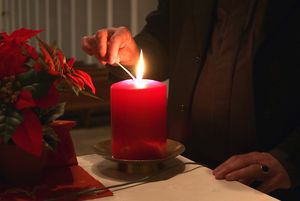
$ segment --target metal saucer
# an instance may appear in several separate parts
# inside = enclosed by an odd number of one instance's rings
[[[163,168],[163,163],[171,159],[175,158],[179,155],[183,153],[185,149],[184,145],[177,141],[171,140],[172,139],[167,139],[167,150],[166,157],[161,159],[151,160],[131,160],[117,159],[112,156],[111,145],[111,140],[108,140],[102,141],[98,143],[93,146],[95,152],[100,155],[104,158],[111,161],[116,162],[118,166],[118,170],[128,173],[141,173],[143,174],[157,171]]]

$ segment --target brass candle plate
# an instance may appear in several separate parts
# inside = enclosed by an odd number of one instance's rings
[[[149,160],[133,160],[117,159],[112,156],[111,144],[111,140],[108,140],[102,141],[98,143],[93,146],[96,153],[100,155],[104,158],[111,161],[116,162],[117,162],[119,171],[124,171],[130,173],[144,173],[156,171],[162,168],[164,162],[168,160],[172,159],[183,153],[185,149],[184,145],[179,142],[169,139],[167,139],[167,144],[166,157],[161,159]]]

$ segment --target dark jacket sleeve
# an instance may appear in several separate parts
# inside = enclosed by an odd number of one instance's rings
[[[292,187],[296,187],[300,185],[300,155],[299,157],[300,151],[300,129],[298,128],[282,143],[270,152],[274,157],[278,159],[280,163],[281,163],[288,173],[292,183]]]
[[[168,70],[167,61],[168,57],[167,50],[168,46],[169,20],[169,1],[165,0],[159,0],[159,4],[156,10],[152,12],[147,16],[146,20],[146,24],[142,31],[136,37],[135,35],[135,40],[137,44],[143,51],[145,63],[145,67],[144,78],[149,78],[159,80],[164,80],[168,78]],[[110,67],[110,77],[113,81],[119,79],[129,78],[118,68]]]
[[[273,33],[277,32],[277,35],[274,34],[274,45],[269,52],[275,51],[275,56],[271,59],[279,61],[282,67],[279,72],[281,79],[280,84],[285,86],[282,90],[278,89],[275,91],[281,95],[281,100],[284,100],[281,108],[282,112],[282,116],[287,116],[284,121],[280,122],[283,124],[288,125],[286,131],[289,131],[287,137],[277,146],[270,153],[277,158],[286,169],[292,182],[293,187],[300,186],[300,110],[300,59],[299,61],[300,53],[300,33],[297,25],[300,19],[300,5],[299,1],[292,0],[294,1],[288,1],[283,4],[282,1],[272,1],[273,14],[269,16],[276,16],[269,19],[270,23],[267,23],[270,25],[269,30],[274,30]],[[280,21],[280,15],[277,13],[281,13],[282,24],[280,23],[281,27],[271,22]],[[275,31],[278,26],[279,31]]]

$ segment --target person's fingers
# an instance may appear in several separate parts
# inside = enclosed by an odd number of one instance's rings
[[[251,184],[255,184],[255,188],[259,184],[257,189],[265,193],[271,192],[277,189],[286,189],[291,187],[291,182],[289,176],[284,168],[276,158],[269,153],[263,152],[251,152],[251,153],[240,155],[234,156],[230,158],[214,170],[213,173],[217,179],[225,179],[229,181],[239,181],[247,185]],[[258,182],[257,184],[254,182]]]
[[[256,180],[260,180],[264,179],[264,176],[262,172],[259,164],[253,164],[244,168],[238,169],[229,173],[226,176],[225,174],[225,179],[229,181],[234,181],[245,180],[249,181],[252,180],[252,181]]]
[[[109,51],[108,60],[109,63],[112,64],[114,63],[116,59],[118,59],[119,50],[121,47],[121,43],[122,45],[124,38],[123,40],[123,36],[119,35],[115,34],[117,35],[113,35],[110,40],[110,44],[108,50]]]
[[[112,64],[116,62],[114,61],[119,58],[120,59],[121,55],[119,55],[120,50],[124,49],[122,48],[127,49],[124,51],[129,51],[130,47],[126,47],[126,46],[131,39],[131,35],[127,28],[122,27],[120,28],[119,28],[114,32],[109,41],[108,52],[108,63]],[[126,55],[126,52],[125,53]]]
[[[120,37],[118,36],[112,36],[111,41],[110,39],[110,44],[108,48],[108,53],[109,51],[108,58],[108,63],[112,64],[116,62],[115,61],[118,57],[118,55],[121,43],[122,42]]]
[[[81,40],[82,49],[88,54],[91,56],[93,56],[94,55],[98,60],[100,62],[103,64],[106,64],[106,62],[105,58],[101,57],[100,57],[97,45],[98,45],[97,38],[96,40],[96,35],[92,35],[94,36],[84,36]]]
[[[257,164],[257,160],[254,153],[248,153],[250,154],[237,155],[230,157],[230,158],[215,169],[214,168],[213,173],[217,180],[218,179],[224,179],[227,174],[231,172],[239,169],[244,168],[250,165],[251,164]]]
[[[84,51],[91,56],[94,55],[94,52],[90,44],[89,43],[89,36],[84,36],[81,40],[81,46]]]
[[[96,55],[100,61],[105,62],[106,64],[107,60],[107,50],[109,38],[108,39],[109,32],[108,34],[109,30],[107,29],[104,29],[97,31],[95,35],[96,41],[96,48],[97,52]]]
[[[115,28],[103,29],[99,30],[95,35],[91,36],[87,36],[83,37],[81,42],[82,44],[82,49],[90,55],[94,55],[102,64],[110,63],[108,64],[114,65],[116,60],[118,60],[124,65],[130,66],[135,65],[138,59],[139,51],[137,46],[130,32],[127,28],[123,27]]]
[[[229,168],[234,164],[231,164],[235,161],[240,160],[238,159],[242,156],[238,155],[235,155],[231,157],[224,162],[213,170],[213,173],[215,176],[221,174],[224,170]]]

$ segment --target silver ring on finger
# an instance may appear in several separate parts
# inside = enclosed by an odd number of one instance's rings
[[[260,168],[263,175],[268,175],[269,174],[269,170],[270,170],[268,166],[264,164],[260,163],[259,166],[260,164]]]

